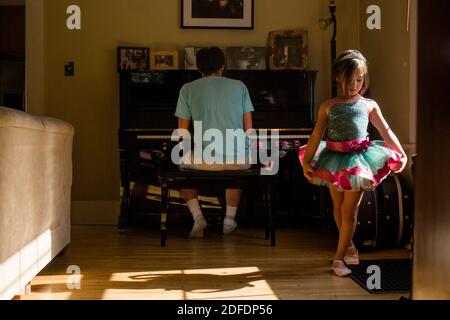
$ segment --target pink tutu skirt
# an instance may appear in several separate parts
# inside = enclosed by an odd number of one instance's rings
[[[385,178],[392,172],[402,167],[401,154],[386,147],[384,141],[376,140],[371,141],[367,140],[357,140],[337,142],[329,141],[321,141],[319,146],[311,162],[313,168],[312,179],[311,183],[321,186],[332,186],[341,191],[346,190],[357,191],[362,189],[367,190],[373,190]],[[299,148],[299,160],[302,165],[306,149],[306,145]]]

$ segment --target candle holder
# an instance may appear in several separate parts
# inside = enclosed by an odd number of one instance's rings
[[[332,97],[337,96],[337,87],[335,79],[334,70],[333,66],[336,58],[336,41],[337,25],[337,21],[335,13],[336,13],[336,5],[334,0],[329,0],[329,13],[330,13],[329,17],[319,19],[319,24],[321,29],[325,31],[331,25],[333,25],[333,33],[331,41],[331,59],[332,89]]]

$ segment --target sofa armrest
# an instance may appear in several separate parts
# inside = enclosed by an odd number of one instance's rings
[[[34,130],[45,131],[53,133],[58,133],[72,135],[74,134],[74,127],[70,124],[62,120],[54,118],[48,117],[43,117],[31,115],[27,113],[13,109],[0,106],[0,128],[20,128]]]
[[[0,107],[0,270],[3,262],[8,261],[17,254],[25,257],[24,248],[30,251],[34,243],[46,243],[45,251],[43,245],[37,246],[40,251],[44,250],[43,254],[53,257],[70,241],[70,218],[72,175],[72,152],[74,129],[72,125],[59,119],[35,116],[9,108]],[[39,270],[43,266],[34,265],[26,266],[25,270]],[[36,258],[42,261],[41,253],[36,253]],[[49,240],[43,240],[42,236],[47,234]]]

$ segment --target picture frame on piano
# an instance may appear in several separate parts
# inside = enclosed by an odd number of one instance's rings
[[[196,55],[199,49],[200,51],[201,47],[185,47],[184,50],[184,68],[187,70],[197,70],[196,59]]]
[[[179,64],[178,51],[164,51],[158,50],[160,51],[153,51],[153,49],[150,53],[150,66],[151,70],[178,70]]]
[[[273,31],[269,33],[269,69],[274,70],[284,70],[288,69],[297,70],[303,70],[307,69],[308,45],[308,32],[305,30],[299,30],[291,29],[289,30]]]
[[[199,50],[206,47],[196,47],[192,46],[194,47],[185,47],[184,50],[184,68],[187,70],[198,70],[196,63],[196,55]],[[225,47],[218,47],[224,52],[224,56],[226,52]]]
[[[227,47],[226,52],[226,60],[227,70],[266,70],[266,54],[267,50],[266,47]]]
[[[150,71],[150,47],[117,47],[117,66],[118,72],[133,71]]]

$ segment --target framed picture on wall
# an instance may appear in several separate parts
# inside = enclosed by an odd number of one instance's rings
[[[292,69],[303,70],[307,68],[308,42],[308,35],[306,30],[283,30],[281,31],[274,31],[269,33],[269,68],[273,70],[288,69]]]
[[[228,47],[226,50],[226,65],[228,70],[266,70],[266,47]]]
[[[124,71],[148,71],[150,64],[150,48],[144,47],[118,47],[117,52],[118,59],[117,63],[119,72]]]
[[[182,0],[181,27],[184,28],[208,28],[241,29],[254,29],[254,0]]]
[[[153,49],[150,53],[150,68],[153,70],[177,70],[178,68],[178,51],[153,51]]]

